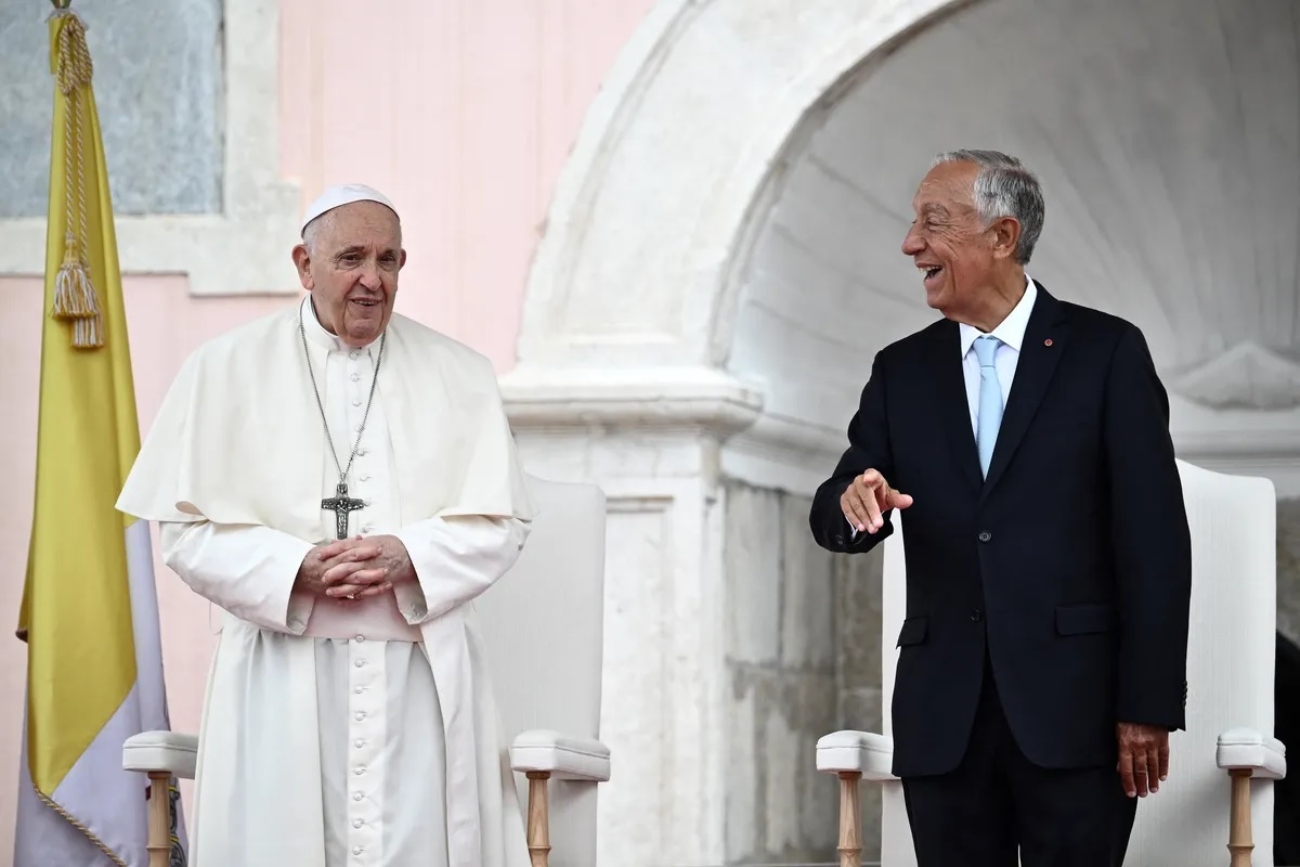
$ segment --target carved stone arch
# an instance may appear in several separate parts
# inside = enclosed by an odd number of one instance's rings
[[[730,328],[722,291],[754,209],[779,175],[787,143],[850,72],[880,55],[935,16],[964,4],[953,0],[812,0],[795,4],[775,0],[663,0],[654,10],[620,57],[588,114],[573,153],[562,173],[529,280],[519,347],[519,368],[564,367],[717,365],[723,361]]]

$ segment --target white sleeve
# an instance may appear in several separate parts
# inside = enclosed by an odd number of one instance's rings
[[[412,626],[433,619],[475,598],[495,583],[517,560],[530,529],[529,523],[512,518],[491,518],[484,516],[457,516],[419,521],[395,534],[405,545],[418,581],[395,584],[394,591],[402,614]]]
[[[267,629],[297,635],[305,630],[314,602],[310,594],[293,591],[299,567],[313,545],[288,534],[262,526],[224,525],[203,521],[192,523],[162,523],[160,533],[164,560],[194,591],[239,618]]]

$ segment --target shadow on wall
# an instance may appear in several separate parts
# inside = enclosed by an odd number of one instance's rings
[[[1275,736],[1288,745],[1300,745],[1300,648],[1279,632],[1277,636],[1277,652],[1275,682]],[[1294,774],[1275,783],[1274,850],[1274,864],[1300,864],[1300,782]]]

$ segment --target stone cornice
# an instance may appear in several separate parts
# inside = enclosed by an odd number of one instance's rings
[[[707,432],[721,441],[751,426],[761,414],[763,403],[762,391],[721,371],[694,367],[633,370],[558,369],[546,370],[517,369],[500,378],[501,391],[511,425],[516,431],[594,428],[634,431],[651,429]]]
[[[501,377],[500,386],[510,421],[515,432],[556,433],[598,429],[606,433],[631,435],[647,432],[704,435],[725,445],[723,472],[752,484],[807,496],[829,472],[847,444],[843,431],[764,412],[763,387],[740,380],[725,371],[700,367],[651,367],[635,369],[537,368],[521,367]],[[1300,431],[1282,427],[1249,427],[1237,425],[1175,429],[1173,437],[1180,458],[1212,470],[1268,477],[1274,481],[1280,497],[1300,497]]]

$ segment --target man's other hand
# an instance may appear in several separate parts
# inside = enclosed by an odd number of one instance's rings
[[[372,553],[367,548],[363,548],[361,537],[335,541],[316,546],[309,551],[300,567],[297,579],[297,587],[312,594],[334,598],[366,598],[381,595],[391,589],[391,585],[386,586],[383,577],[365,569],[366,563]],[[347,585],[339,585],[344,578],[348,579]]]
[[[1120,722],[1117,726],[1118,754],[1117,768],[1125,792],[1128,797],[1144,797],[1149,793],[1157,793],[1160,783],[1167,779],[1169,764],[1169,731],[1166,727]]]
[[[909,507],[913,501],[910,495],[903,494],[890,487],[886,479],[875,469],[868,469],[850,484],[841,497],[841,507],[844,515],[850,524],[860,532],[875,533],[883,526],[884,515],[891,509],[903,509]]]
[[[404,545],[394,537],[381,537],[365,538],[358,536],[348,539],[335,541],[316,546],[305,557],[298,575],[298,586],[308,592],[336,599],[370,598],[384,594],[392,589],[391,573],[401,569],[394,569],[394,561],[410,563]]]
[[[365,598],[389,592],[395,582],[415,579],[414,570],[408,552],[399,538],[390,534],[371,537],[356,537],[326,546],[326,556],[323,560],[322,582],[326,588],[325,594],[334,598]],[[331,550],[336,544],[339,548]]]

